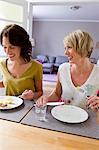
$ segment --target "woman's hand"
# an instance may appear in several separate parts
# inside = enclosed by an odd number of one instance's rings
[[[46,105],[48,101],[48,97],[44,96],[42,96],[36,101],[36,105],[40,106],[45,105]]]
[[[87,103],[88,108],[90,108],[94,111],[98,111],[99,109],[99,97],[97,96],[90,96],[89,98],[88,96]]]
[[[25,100],[32,100],[34,95],[33,91],[31,90],[25,90],[20,96],[20,98],[23,98]]]

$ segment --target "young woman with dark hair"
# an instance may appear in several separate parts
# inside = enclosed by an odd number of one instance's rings
[[[31,57],[32,51],[32,47],[31,42],[30,42],[28,33],[25,30],[25,29],[18,25],[14,24],[9,24],[11,25],[7,25],[2,31],[0,37],[1,45],[3,46],[4,50],[7,55],[7,59],[1,59],[0,62],[0,68],[3,78],[3,79],[0,83],[0,87],[5,87],[6,91],[6,95],[16,95],[16,96],[20,95],[21,98],[29,100],[35,99],[39,98],[42,94],[43,93],[42,90],[42,65],[36,61],[32,59],[32,55]]]

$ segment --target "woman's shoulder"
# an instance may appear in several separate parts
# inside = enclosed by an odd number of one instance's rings
[[[8,58],[0,58],[0,64],[5,64],[7,59]]]
[[[65,62],[67,63],[63,63],[59,66],[59,70],[70,68],[70,63]]]
[[[39,62],[33,59],[32,61],[32,65],[35,67],[39,67],[42,68],[42,64]]]

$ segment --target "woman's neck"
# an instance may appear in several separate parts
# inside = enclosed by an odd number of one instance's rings
[[[76,87],[79,86],[83,85],[88,79],[93,69],[94,65],[95,64],[93,64],[89,61],[85,60],[85,61],[80,62],[82,63],[72,64],[70,68],[71,78],[73,83]]]
[[[78,63],[76,64],[72,64],[71,67],[74,71],[80,75],[85,73],[87,70],[87,72],[91,72],[93,68],[94,65],[88,60],[90,59],[86,59],[78,61]]]
[[[26,61],[22,58],[14,61],[13,61],[9,59],[8,60],[8,61],[9,64],[18,65],[16,66],[20,65],[25,64],[28,62],[24,62]]]

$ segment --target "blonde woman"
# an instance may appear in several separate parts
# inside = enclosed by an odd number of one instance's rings
[[[93,50],[93,41],[90,35],[86,32],[84,32],[80,30],[76,30],[64,38],[64,42],[65,54],[67,57],[68,55],[69,63],[64,63],[59,67],[58,74],[57,83],[55,88],[53,92],[47,97],[42,97],[37,101],[37,105],[41,105],[46,103],[49,101],[57,101],[61,99],[65,101],[66,104],[70,104],[82,107],[85,107],[86,105],[96,111],[99,106],[99,97],[96,96],[97,91],[99,88],[99,67],[96,65],[90,62],[90,59],[89,59]]]

